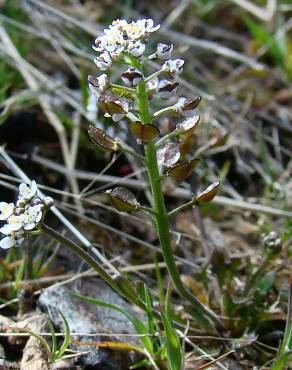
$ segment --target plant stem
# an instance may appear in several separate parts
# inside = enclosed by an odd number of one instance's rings
[[[60,242],[63,244],[83,260],[96,271],[103,280],[108,283],[111,288],[127,298],[131,302],[137,305],[142,308],[141,302],[137,300],[137,296],[136,292],[132,289],[131,284],[124,278],[120,276],[118,280],[113,278],[96,260],[85,251],[77,244],[71,240],[56,231],[47,225],[43,224],[42,229],[43,233]]]
[[[168,213],[168,217],[171,218],[177,214],[178,213],[182,211],[195,205],[195,200],[190,200],[192,201],[187,202],[171,211]]]
[[[221,322],[215,313],[205,306],[185,288],[181,280],[179,272],[177,268],[171,247],[170,227],[168,214],[166,210],[162,188],[156,152],[156,146],[153,141],[144,146],[145,152],[146,163],[152,196],[152,207],[156,212],[154,216],[155,224],[165,262],[172,281],[179,295],[186,300],[192,303],[194,308],[204,319],[208,318],[207,322],[215,323],[218,327],[222,328]],[[137,87],[137,94],[140,119],[143,123],[152,123],[152,118],[149,111],[148,98],[145,86],[145,82],[141,81]]]

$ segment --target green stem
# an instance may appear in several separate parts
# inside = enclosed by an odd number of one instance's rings
[[[166,209],[164,199],[156,153],[156,147],[154,142],[151,142],[144,146],[145,152],[146,163],[152,196],[152,207],[156,212],[154,216],[156,228],[162,250],[163,256],[169,273],[173,283],[179,295],[186,300],[192,303],[193,306],[197,313],[201,315],[204,319],[209,318],[207,321],[215,323],[218,327],[222,328],[221,322],[215,313],[205,306],[185,288],[181,280],[179,272],[177,268],[171,247],[171,243],[169,219]],[[141,81],[137,86],[138,108],[139,106],[140,120],[144,123],[152,123],[152,118],[149,111],[148,98],[145,86],[145,82]]]
[[[137,299],[137,294],[132,288],[130,283],[126,279],[121,276],[117,279],[114,279],[98,262],[85,251],[77,244],[63,235],[59,233],[47,225],[43,224],[42,229],[43,233],[56,240],[63,244],[95,270],[99,275],[112,289],[116,291],[120,294],[124,296],[131,302],[143,308],[144,308]]]
[[[168,213],[168,215],[169,219],[173,217],[178,213],[182,211],[195,205],[196,204],[194,200],[192,200],[176,208]]]

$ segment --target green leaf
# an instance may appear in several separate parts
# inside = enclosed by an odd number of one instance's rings
[[[60,314],[62,318],[63,322],[63,324],[65,332],[65,337],[63,342],[61,346],[57,352],[58,356],[58,359],[62,357],[62,356],[68,348],[70,341],[70,329],[67,321],[62,312],[60,310]]]
[[[122,314],[128,318],[128,319],[133,325],[135,329],[138,334],[144,334],[148,335],[149,333],[147,328],[144,324],[143,322],[133,315],[130,311],[115,305],[107,303],[91,297],[85,296],[75,293],[71,293],[74,297],[78,298],[85,302],[98,305],[105,308],[109,308],[121,313]],[[144,346],[148,352],[149,354],[153,354],[153,344],[151,338],[150,338],[146,336],[143,336],[140,338]]]
[[[173,328],[169,319],[164,313],[161,313],[162,320],[166,335],[167,358],[167,360],[168,370],[182,370],[183,366],[183,359],[181,346],[180,341],[175,329]]]
[[[52,355],[52,361],[54,361],[55,355],[57,351],[57,341],[55,331],[53,326],[51,322],[49,322],[50,331],[52,335],[52,351],[51,349]]]
[[[166,295],[165,308],[165,313],[161,312],[161,315],[166,335],[166,342],[167,358],[168,370],[181,370],[183,367],[183,357],[181,343],[176,331],[172,326],[171,323],[173,320],[174,315],[173,310],[171,304],[171,285],[169,285],[167,291]]]
[[[271,35],[267,29],[263,26],[258,23],[254,22],[250,17],[245,16],[243,19],[244,19],[246,25],[253,36],[262,46],[266,46],[268,49],[269,54],[271,55],[274,60],[275,63],[280,66],[283,67],[285,62],[285,55],[283,51],[279,45],[279,42],[276,41],[273,35]]]

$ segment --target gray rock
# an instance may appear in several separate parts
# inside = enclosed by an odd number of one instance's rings
[[[115,334],[127,334],[136,333],[132,325],[125,316],[115,311],[95,305],[86,303],[71,296],[69,291],[96,298],[107,303],[114,304],[127,309],[131,311],[132,307],[118,295],[100,279],[87,279],[78,281],[78,286],[75,284],[65,286],[54,286],[45,290],[40,296],[38,302],[38,307],[44,312],[50,313],[53,323],[59,330],[63,330],[62,321],[59,311],[61,311],[65,317],[72,333],[97,334],[89,337],[88,336],[72,337],[81,342],[120,341],[135,344],[140,344],[135,337],[115,337]],[[89,353],[78,358],[78,363],[85,365],[89,368],[108,370],[127,370],[132,362],[129,353],[90,346],[74,346],[77,351],[89,351]],[[112,334],[112,337],[98,335],[98,333]],[[136,314],[141,317],[141,313],[134,313]]]

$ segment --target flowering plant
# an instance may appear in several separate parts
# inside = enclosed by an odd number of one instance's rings
[[[162,185],[165,177],[169,176],[177,183],[186,179],[192,172],[199,162],[198,158],[188,158],[186,153],[181,150],[181,144],[192,136],[197,128],[200,116],[195,111],[201,100],[200,96],[193,99],[176,96],[179,86],[177,76],[183,71],[184,59],[172,59],[173,45],[158,43],[154,53],[147,53],[147,42],[151,34],[159,29],[159,25],[155,26],[152,19],[142,19],[128,23],[124,20],[116,20],[94,41],[93,49],[100,54],[93,60],[100,73],[95,76],[89,76],[88,80],[90,89],[96,97],[99,107],[106,117],[111,117],[114,122],[127,121],[129,130],[144,149],[137,152],[128,147],[119,138],[113,138],[99,128],[91,126],[89,130],[89,134],[94,143],[102,149],[108,151],[125,151],[139,158],[146,167],[152,198],[150,207],[142,206],[130,191],[121,187],[107,190],[106,193],[114,207],[120,212],[133,212],[139,210],[148,212],[156,229],[163,255],[172,281],[178,293],[192,306],[193,310],[207,322],[212,323],[219,327],[221,323],[216,314],[203,304],[185,288],[182,282],[176,265],[171,247],[170,226],[170,219],[179,211],[187,207],[201,205],[212,200],[218,191],[219,183],[212,184],[204,191],[196,195],[187,203],[169,212],[166,208]],[[161,131],[158,123],[159,117],[167,113],[171,113],[184,119],[177,124],[174,130],[161,137]],[[125,67],[120,76],[121,85],[110,81],[109,73],[114,64]],[[159,70],[147,76],[147,68],[152,59],[162,62]],[[154,110],[159,104],[164,106],[159,110]]]
[[[4,225],[0,228],[0,232],[5,235],[0,242],[0,247],[4,249],[8,249],[14,246],[19,247],[27,236],[31,235],[37,231],[41,224],[47,211],[53,204],[53,199],[50,197],[39,197],[37,191],[37,186],[35,181],[32,181],[30,185],[23,183],[21,183],[19,187],[18,198],[15,204],[13,203],[0,202],[0,220],[4,221]]]
[[[133,155],[141,161],[146,168],[152,197],[150,207],[141,205],[136,199],[134,194],[127,189],[119,187],[105,191],[117,211],[125,212],[144,211],[150,216],[158,236],[163,256],[172,282],[177,292],[191,308],[191,312],[205,324],[223,328],[221,322],[215,313],[203,304],[184,287],[171,248],[170,219],[180,211],[191,206],[200,206],[214,198],[218,190],[219,182],[211,184],[208,188],[192,197],[190,201],[171,211],[167,211],[162,187],[164,178],[168,176],[178,183],[186,179],[200,162],[198,158],[189,158],[181,151],[180,144],[193,135],[198,125],[199,119],[196,109],[202,98],[189,99],[175,96],[180,83],[175,79],[182,71],[184,63],[183,59],[171,59],[174,45],[158,44],[154,53],[146,55],[146,46],[149,35],[160,28],[150,19],[143,19],[131,23],[121,20],[114,21],[104,34],[96,39],[93,47],[99,54],[94,61],[100,72],[109,72],[114,63],[127,67],[121,74],[122,85],[112,83],[107,73],[102,73],[96,76],[89,76],[88,80],[90,89],[96,97],[99,105],[105,116],[110,117],[115,123],[126,119],[130,131],[143,150],[144,154],[139,153],[117,138],[113,138],[101,129],[93,126],[89,128],[89,136],[99,148],[111,152],[122,151]],[[47,211],[53,204],[52,198],[39,196],[35,180],[30,185],[20,184],[17,203],[0,202],[0,220],[5,221],[0,231],[4,236],[0,242],[0,247],[5,249],[20,246],[27,236],[43,233],[63,243],[86,262],[113,288],[130,301],[147,311],[147,304],[138,297],[131,283],[115,269],[114,276],[110,273],[95,259],[74,242],[45,224],[44,219]],[[163,136],[157,123],[159,117],[168,112],[183,117],[183,121],[178,123],[174,130]],[[161,68],[147,77],[146,72],[147,63],[152,59],[162,60]],[[163,103],[165,107],[155,112],[151,105],[152,101]],[[165,106],[166,101],[169,105]]]

